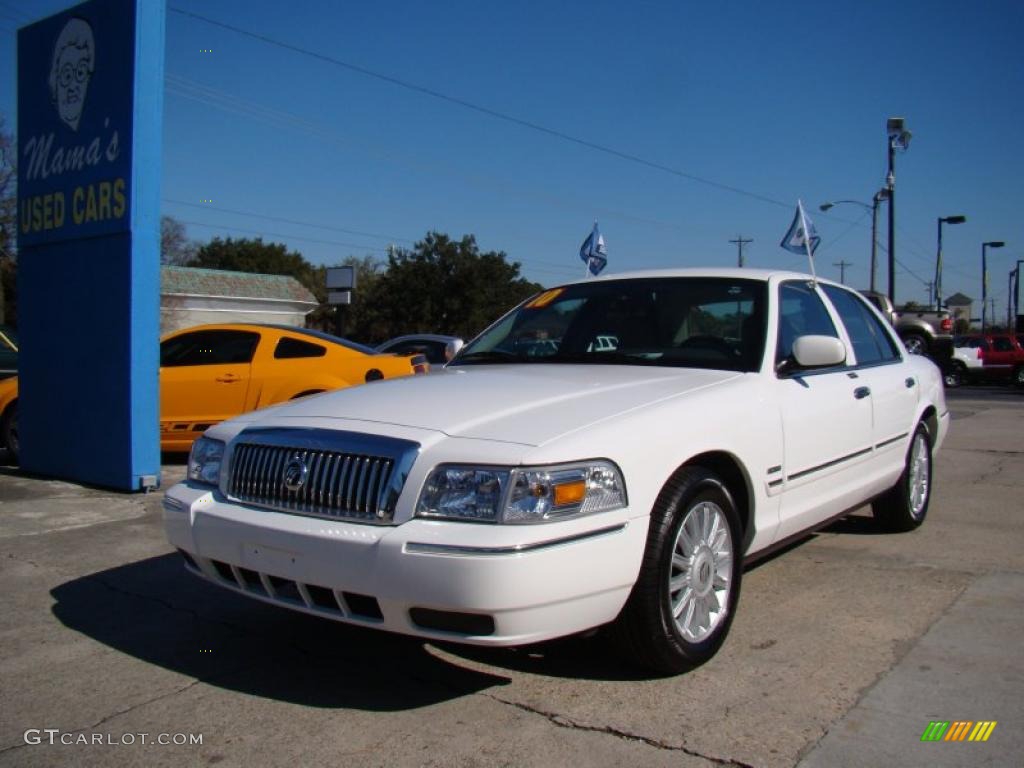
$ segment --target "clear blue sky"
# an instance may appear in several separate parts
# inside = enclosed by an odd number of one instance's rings
[[[389,2],[170,0],[168,8],[162,211],[187,222],[189,237],[257,236],[286,243],[315,263],[333,264],[350,255],[384,255],[390,243],[406,247],[432,229],[453,235],[474,234],[483,249],[504,250],[529,278],[548,285],[584,275],[577,250],[596,218],[609,247],[609,269],[736,264],[735,236],[754,238],[746,250],[747,265],[805,269],[807,261],[778,247],[801,197],[824,239],[815,259],[820,275],[839,278],[838,262],[847,260],[846,283],[867,286],[871,216],[854,204],[819,213],[820,202],[849,197],[867,202],[885,180],[887,116],[903,116],[914,135],[909,151],[897,156],[897,299],[923,301],[934,273],[937,216],[965,214],[969,222],[945,228],[944,292],[981,297],[981,242],[1005,239],[1007,248],[989,251],[990,284],[998,318],[1006,315],[1007,273],[1024,254],[1024,114],[1024,2],[951,0],[791,2],[467,2]],[[59,0],[0,0],[0,108],[12,129],[16,115],[14,29],[65,7]],[[609,154],[330,62],[323,56],[677,171],[673,173]],[[313,57],[185,15],[203,16],[317,55]],[[880,250],[879,285],[885,287],[884,250]],[[886,246],[884,205],[880,212],[880,242]]]

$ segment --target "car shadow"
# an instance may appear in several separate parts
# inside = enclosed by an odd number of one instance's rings
[[[871,515],[852,515],[842,518],[823,528],[822,532],[828,533],[886,537],[892,534],[882,529]]]
[[[606,628],[517,648],[495,648],[439,643],[438,647],[457,657],[496,668],[546,677],[582,680],[618,682],[642,681],[679,676],[663,674],[630,662],[623,651],[615,647]]]
[[[124,654],[215,686],[255,696],[316,707],[387,711],[416,709],[509,683],[509,678],[460,666],[433,654],[422,640],[352,626],[264,604],[206,583],[184,571],[180,556],[170,554],[135,562],[65,582],[52,590],[54,616],[65,626]]]
[[[559,678],[606,681],[642,681],[662,676],[632,662],[613,645],[606,630],[515,648],[489,648],[423,640],[341,623],[269,605],[220,588],[187,573],[177,554],[167,554],[91,574],[53,588],[53,614],[67,627],[133,657],[219,687],[266,698],[318,707],[389,711],[415,709],[510,683],[501,670]],[[822,532],[874,535],[879,533],[870,517],[849,516],[828,526]],[[816,538],[813,532],[743,568],[748,573]]]

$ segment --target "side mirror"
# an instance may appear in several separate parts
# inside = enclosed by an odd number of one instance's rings
[[[445,349],[445,356],[446,362],[451,361],[455,356],[463,347],[465,343],[460,337],[447,342]]]
[[[842,341],[835,337],[816,335],[805,335],[797,338],[794,342],[792,349],[792,355],[797,365],[801,368],[817,368],[838,366],[846,361],[846,348]]]

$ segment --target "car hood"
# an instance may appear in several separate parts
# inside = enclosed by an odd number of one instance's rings
[[[584,427],[669,398],[675,398],[743,376],[737,372],[631,366],[530,364],[474,366],[445,369],[434,374],[381,381],[315,396],[272,409],[273,421],[323,419],[401,426],[435,431],[454,437],[474,438],[537,446]],[[337,429],[354,428],[338,422]]]

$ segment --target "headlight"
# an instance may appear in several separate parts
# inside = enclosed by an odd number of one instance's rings
[[[626,506],[626,492],[621,474],[615,465],[606,461],[591,461],[577,464],[530,468],[507,468],[446,465],[435,468],[428,477],[417,503],[416,516],[509,524],[537,523],[620,508]]]
[[[188,479],[197,482],[215,486],[218,485],[221,465],[224,453],[225,443],[219,440],[201,437],[193,442],[188,463]]]

